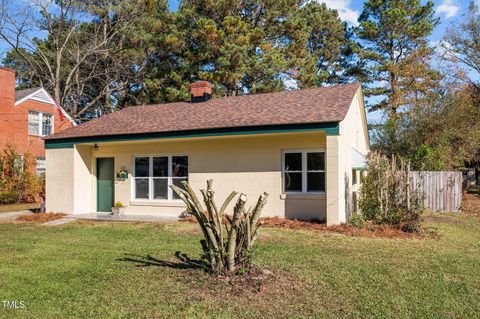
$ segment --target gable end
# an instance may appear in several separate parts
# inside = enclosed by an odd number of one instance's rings
[[[69,114],[62,108],[61,108],[44,88],[38,88],[40,89],[36,90],[29,94],[23,97],[15,102],[15,106],[16,106],[26,101],[31,100],[52,105],[54,108],[59,110],[62,114],[64,116],[75,126],[77,126],[77,124]]]
[[[55,102],[46,91],[45,89],[41,88],[39,88],[39,89],[18,100],[15,102],[15,106],[16,106],[28,100],[33,100],[44,103],[53,105],[54,107],[56,104]]]

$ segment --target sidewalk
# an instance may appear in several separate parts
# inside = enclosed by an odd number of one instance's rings
[[[89,214],[78,214],[65,216],[72,219],[85,220],[108,221],[133,222],[166,222],[177,221],[180,219],[175,216],[164,216],[142,215],[134,215],[124,214],[118,215],[104,214],[100,214],[93,213]]]
[[[11,219],[13,219],[22,216],[33,214],[30,210],[24,210],[20,211],[4,212],[0,213],[0,220]]]

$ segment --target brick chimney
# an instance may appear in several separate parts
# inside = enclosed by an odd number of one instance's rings
[[[15,78],[16,74],[15,70],[8,68],[0,67],[0,110],[7,110],[14,107],[15,102]]]
[[[203,102],[208,101],[212,96],[212,85],[207,81],[196,81],[198,82],[191,83],[191,101],[192,103]]]

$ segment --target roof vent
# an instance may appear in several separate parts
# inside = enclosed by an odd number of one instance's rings
[[[191,83],[191,101],[192,103],[203,102],[208,101],[212,96],[212,86],[209,82],[205,81],[196,81],[198,82]]]

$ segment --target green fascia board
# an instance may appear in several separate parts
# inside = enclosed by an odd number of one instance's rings
[[[75,144],[108,142],[146,140],[160,139],[181,138],[205,137],[244,135],[266,134],[275,133],[302,132],[323,131],[327,135],[339,135],[339,122],[325,122],[322,123],[288,124],[282,125],[270,125],[242,127],[229,128],[207,129],[190,130],[167,132],[160,132],[129,134],[81,137],[54,139],[45,139],[45,149],[73,148]]]

